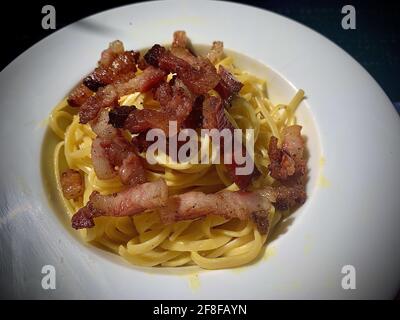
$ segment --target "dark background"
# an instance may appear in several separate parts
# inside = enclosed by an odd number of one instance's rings
[[[345,0],[285,0],[254,0],[247,3],[273,11],[291,18],[306,25],[322,34],[340,46],[356,59],[378,82],[393,102],[400,101],[400,83],[399,79],[400,71],[400,1],[390,0]],[[114,0],[101,2],[100,0],[78,0],[63,1],[57,0],[17,1],[7,1],[7,10],[2,10],[0,19],[3,43],[1,52],[3,57],[0,64],[1,70],[20,54],[36,42],[54,32],[53,30],[45,30],[41,29],[42,7],[46,4],[54,5],[56,9],[57,30],[71,23],[89,15],[111,8],[135,2],[131,0]],[[343,16],[341,9],[346,3],[354,6],[356,10],[357,30],[343,30],[341,26],[341,20]],[[234,1],[245,3],[246,1]]]
[[[337,44],[345,50],[359,62],[378,82],[393,102],[400,102],[400,57],[400,0],[297,0],[268,0],[238,1],[234,2],[241,2],[264,8],[291,18],[317,31]],[[45,4],[52,4],[56,9],[57,30],[73,22],[92,14],[115,7],[135,2],[131,0],[111,0],[103,2],[99,0],[72,0],[66,1],[54,0],[20,1],[7,1],[7,7],[2,9],[0,18],[2,43],[1,48],[0,70],[7,66],[12,60],[31,46],[54,31],[42,29],[41,22],[43,15],[40,11]],[[341,8],[348,3],[355,6],[357,30],[343,30],[341,26],[342,17]],[[400,112],[400,103],[397,108]],[[396,298],[400,298],[400,292]]]

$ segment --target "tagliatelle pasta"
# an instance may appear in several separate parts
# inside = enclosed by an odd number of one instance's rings
[[[121,217],[98,217],[93,228],[79,230],[85,241],[96,243],[114,252],[133,264],[150,267],[175,267],[195,264],[206,269],[230,268],[244,265],[252,261],[260,254],[268,236],[260,234],[252,221],[241,221],[237,219],[226,219],[219,216],[208,216],[202,219],[176,222],[168,225],[162,224],[157,210],[151,210],[138,215]],[[58,104],[51,113],[49,125],[59,140],[53,152],[54,171],[60,196],[70,217],[87,203],[92,192],[97,191],[103,194],[111,194],[119,191],[124,187],[118,176],[108,180],[101,180],[96,176],[91,159],[91,144],[96,135],[88,124],[80,124],[76,109],[69,106],[66,99]],[[217,63],[217,67],[221,65],[234,75],[243,85],[239,95],[233,99],[231,107],[226,109],[227,117],[234,127],[242,129],[254,129],[254,163],[261,175],[252,182],[251,188],[255,189],[271,185],[274,181],[268,174],[268,142],[273,135],[281,140],[282,129],[296,123],[294,112],[304,96],[303,90],[299,90],[292,100],[276,105],[271,102],[266,95],[266,81],[235,67],[232,57],[228,56]],[[216,192],[224,189],[234,191],[239,189],[231,180],[223,164],[162,163],[154,165],[145,164],[146,176],[149,181],[164,179],[167,183],[169,194],[178,194],[191,190],[206,192]],[[63,197],[60,176],[61,171],[67,168],[78,170],[83,174],[85,190],[82,197],[71,201]],[[148,93],[135,92],[120,99],[120,105],[135,105],[139,108],[146,107],[146,102],[155,104]],[[280,221],[282,216],[273,206],[269,213],[270,228],[269,234]],[[145,153],[139,155],[145,160]]]

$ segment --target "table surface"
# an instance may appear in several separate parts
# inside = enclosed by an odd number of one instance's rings
[[[373,0],[332,1],[322,0],[258,0],[242,1],[235,1],[249,4],[281,14],[299,22],[317,31],[341,47],[357,60],[376,80],[394,103],[400,113],[400,95],[400,83],[399,79],[400,71],[400,0],[387,0],[383,1]],[[71,0],[67,2],[58,0],[25,1],[22,8],[19,1],[8,2],[7,14],[3,13],[0,20],[1,30],[9,30],[2,33],[3,42],[0,63],[0,71],[20,54],[34,44],[55,31],[42,29],[41,20],[43,16],[41,10],[44,5],[51,4],[56,8],[57,30],[86,16],[119,6],[135,2],[131,0],[114,0],[110,2],[103,2],[96,0]],[[350,3],[356,8],[356,30],[344,30],[341,26],[341,21],[344,16],[341,12],[342,7]],[[396,298],[400,300],[400,291]]]

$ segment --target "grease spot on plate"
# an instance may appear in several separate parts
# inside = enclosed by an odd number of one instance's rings
[[[191,290],[195,292],[196,291],[200,288],[200,282],[199,275],[196,273],[189,276],[189,286],[191,289]]]
[[[308,255],[312,250],[314,246],[313,241],[313,239],[311,235],[310,234],[306,234],[305,236],[304,253],[306,255]]]
[[[234,273],[240,273],[245,270],[243,269],[245,268],[239,267],[235,267],[237,268],[232,268],[230,271]]]
[[[327,188],[331,186],[331,182],[325,177],[323,173],[323,169],[326,163],[326,158],[323,156],[321,156],[319,160],[319,164],[320,172],[317,183],[317,186],[323,188]]]
[[[326,160],[324,156],[321,156],[319,160],[319,165],[321,169],[323,168],[326,162]]]
[[[266,249],[265,253],[262,259],[264,260],[268,260],[273,257],[276,256],[277,252],[276,253],[276,248],[272,246],[268,246]]]
[[[311,252],[313,245],[310,243],[306,243],[304,246],[304,253],[307,255]]]
[[[47,116],[46,118],[42,120],[36,124],[35,129],[43,129],[47,128],[47,127],[49,123],[49,119]]]
[[[331,186],[331,182],[321,173],[319,176],[318,181],[318,186],[323,188],[327,188]]]

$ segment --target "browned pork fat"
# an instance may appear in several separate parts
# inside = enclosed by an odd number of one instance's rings
[[[146,152],[149,147],[153,142],[151,141],[147,141],[146,139],[147,131],[144,131],[140,133],[132,138],[132,143],[138,151],[139,153],[144,152]]]
[[[67,100],[70,106],[75,107],[80,107],[89,97],[93,95],[93,91],[91,90],[86,86],[82,83],[80,83],[72,90]]]
[[[130,144],[123,136],[118,135],[110,139],[111,138],[106,138],[96,137],[92,144],[92,149],[91,156],[93,165],[96,175],[99,179],[111,179],[119,174],[122,183],[128,185],[133,186],[142,183],[146,181],[145,170],[141,158],[136,153],[132,144]]]
[[[101,53],[101,57],[98,63],[101,66],[106,67],[110,66],[116,57],[124,52],[124,48],[123,43],[119,40],[115,40],[108,45],[110,46]]]
[[[136,107],[134,106],[120,106],[109,111],[109,119],[108,123],[114,127],[115,128],[123,128],[126,120],[129,115]]]
[[[141,74],[128,80],[128,81],[119,83],[111,84],[99,89],[97,93],[89,98],[80,108],[79,113],[80,123],[86,123],[96,118],[101,109],[109,107],[114,107],[118,106],[118,99],[123,96],[135,92],[143,92],[147,91],[160,82],[165,78],[166,74],[164,71],[150,66],[144,70]]]
[[[219,41],[214,41],[210,50],[207,55],[207,58],[212,62],[210,63],[215,64],[223,58],[224,52],[223,42]]]
[[[75,199],[83,195],[84,189],[84,182],[81,175],[78,170],[69,169],[63,172],[62,173],[60,179],[63,194],[66,199]]]
[[[269,171],[271,176],[279,181],[280,186],[274,187],[275,205],[278,210],[286,210],[298,205],[302,204],[306,201],[305,177],[307,169],[306,166],[307,164],[304,158],[304,152],[305,142],[301,135],[301,126],[297,125],[293,125],[283,129],[282,148],[277,147],[278,139],[275,137],[271,137],[268,150],[268,154],[270,159]]]
[[[222,66],[219,66],[218,72],[221,78],[220,82],[218,84],[215,89],[219,94],[224,101],[225,105],[229,105],[235,95],[237,95],[243,86],[243,84],[235,79],[235,77],[227,70]]]
[[[93,91],[97,91],[100,87],[118,81],[122,81],[131,77],[136,70],[136,64],[139,54],[133,51],[128,51],[124,52],[124,48],[122,42],[117,40],[109,44],[108,48],[102,52],[100,61],[98,63],[98,67],[83,80],[77,87],[73,89],[68,98],[68,103],[74,107],[80,107],[93,93]]]
[[[92,159],[95,171],[97,176],[101,179],[110,179],[103,176],[101,170],[99,170],[97,162],[99,156],[97,153],[99,147],[102,151],[101,158],[108,162],[112,169],[121,166],[123,160],[129,155],[133,152],[133,147],[123,136],[119,135],[111,139],[107,138],[96,137],[93,142],[92,153]]]
[[[214,88],[218,83],[220,79],[214,66],[207,58],[188,56],[185,50],[185,56],[178,57],[170,51],[159,45],[154,45],[144,56],[147,63],[154,66],[171,73],[176,73],[178,78],[187,86],[189,90],[195,94],[203,94]],[[186,55],[187,59],[183,59]],[[186,60],[190,58],[190,62]]]
[[[307,197],[304,184],[294,184],[290,186],[283,185],[264,189],[268,191],[267,193],[269,201],[272,202],[277,210],[285,210],[292,209],[304,203]]]
[[[202,127],[203,119],[203,109],[204,95],[199,95],[201,96],[197,96],[193,103],[192,110],[186,119],[183,125],[184,128],[188,128],[195,129],[200,128]]]
[[[187,36],[185,31],[179,30],[173,33],[172,49],[173,48],[187,48],[189,45],[189,40]]]
[[[134,146],[124,138],[120,129],[113,127],[110,123],[109,112],[104,108],[97,118],[90,123],[93,130],[97,136],[92,142],[91,157],[96,176],[100,179],[111,179],[119,174],[123,184],[133,186],[146,181],[145,172],[141,159],[136,153]],[[115,109],[123,109],[124,107]]]
[[[103,109],[99,114],[97,118],[91,121],[90,124],[91,128],[93,131],[97,136],[98,137],[111,139],[119,134],[119,131],[110,124],[110,120],[109,113],[106,109]],[[120,109],[122,108],[118,108],[116,110]]]
[[[161,218],[164,223],[170,223],[183,220],[189,220],[211,215],[217,215],[222,216],[228,219],[233,218],[237,218],[241,220],[246,220],[250,219],[255,222],[260,232],[265,234],[268,230],[269,223],[268,218],[268,213],[272,203],[279,210],[283,210],[292,209],[304,203],[306,196],[304,186],[301,185],[291,186],[267,187],[250,192],[242,191],[230,192],[232,191],[223,191],[211,194],[207,194],[194,191],[172,196],[168,200],[168,205],[160,209]]]
[[[153,98],[160,103],[161,108],[165,109],[166,105],[169,103],[173,96],[173,90],[172,85],[171,85],[173,81],[171,80],[170,82],[166,82],[166,81],[161,83],[155,88],[153,88]]]
[[[167,186],[164,180],[157,180],[159,181],[145,183],[111,195],[102,195],[95,191],[91,195],[88,203],[74,214],[71,221],[72,227],[77,229],[94,227],[94,218],[101,216],[113,216],[117,217],[135,215],[149,209],[153,209],[162,207],[166,205],[168,196],[168,191]]]
[[[106,67],[102,65],[98,67],[90,74],[84,78],[83,83],[85,85],[92,91],[97,91],[101,87],[119,81],[127,80],[133,77],[137,69],[136,64],[139,56],[139,52],[130,51],[126,51],[115,58],[111,65]]]
[[[147,180],[142,160],[135,152],[130,152],[122,161],[122,163],[119,169],[119,175],[122,183],[126,185],[135,186],[139,184],[145,183]]]
[[[163,130],[168,136],[169,130],[169,121],[176,121],[178,131],[183,126],[185,121],[191,112],[194,102],[193,96],[187,89],[182,87],[179,81],[175,81],[171,87],[170,83],[165,82],[155,89],[154,98],[160,102],[160,109],[137,109],[132,111],[127,117],[123,127],[133,133],[139,133],[147,131],[150,129],[157,128]]]
[[[301,131],[302,127],[298,125],[293,125],[283,129],[283,139],[281,148],[277,146],[278,140],[276,137],[271,137],[269,144],[268,153],[270,160],[269,170],[272,177],[280,181],[285,181],[292,178],[297,179],[305,175],[306,171],[306,161],[304,158],[304,149],[305,143],[301,135]]]
[[[173,40],[171,48],[171,53],[175,56],[187,62],[192,65],[196,65],[197,61],[197,58],[194,53],[190,50],[190,46],[191,46],[189,38],[187,36],[185,31],[175,31],[173,35]]]
[[[267,197],[260,192],[247,192],[237,191],[239,192],[223,191],[212,194],[206,194],[194,191],[170,197],[168,201],[168,206],[160,210],[161,220],[166,223],[171,223],[177,221],[194,219],[208,215],[219,215],[228,218],[237,218],[241,220],[246,220],[251,219],[256,222],[260,228],[260,232],[266,233],[268,228],[268,212],[270,208],[270,203]]]
[[[99,137],[98,137],[93,140],[91,150],[91,158],[93,166],[95,172],[97,177],[102,180],[112,179],[117,176],[117,172],[113,163],[108,159],[108,155],[104,146],[104,139]],[[110,140],[105,140],[108,141]]]

